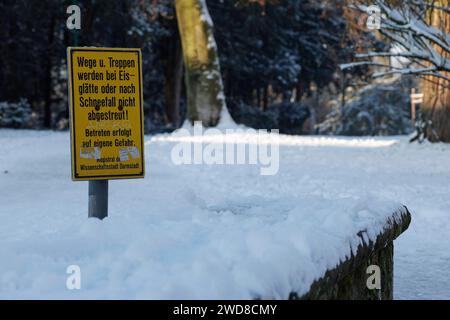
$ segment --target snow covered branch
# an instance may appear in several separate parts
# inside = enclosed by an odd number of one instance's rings
[[[446,27],[450,18],[450,9],[445,6],[436,4],[427,0],[417,0],[405,1],[400,4],[394,5],[392,1],[382,0],[373,0],[373,4],[380,10],[376,14],[380,22],[378,32],[392,43],[391,51],[387,52],[370,52],[356,55],[357,58],[370,59],[372,65],[380,67],[380,63],[375,59],[381,57],[400,58],[402,62],[402,67],[385,66],[386,71],[378,71],[372,76],[377,77],[394,74],[405,74],[430,75],[450,81],[448,74],[450,70],[450,36]],[[352,6],[362,12],[369,13],[369,17],[375,13],[368,11],[368,6],[363,4]],[[433,11],[439,11],[440,21],[430,23]],[[367,61],[342,65],[341,69],[352,67],[361,64],[367,64]]]

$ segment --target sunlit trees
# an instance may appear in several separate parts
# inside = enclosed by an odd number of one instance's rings
[[[213,25],[205,0],[176,0],[175,4],[179,31],[181,39],[185,69],[185,81],[187,97],[187,117],[191,122],[201,120],[204,126],[214,126],[218,123],[222,109],[226,108],[224,95],[218,54],[213,32]]]
[[[356,64],[374,64],[380,68],[372,75],[375,77],[382,77],[392,75],[412,75],[420,77],[433,84],[424,84],[425,94],[425,103],[423,107],[428,139],[450,142],[450,5],[449,0],[441,0],[437,1],[425,0],[394,1],[389,0],[376,0],[369,3],[375,6],[379,12],[372,12],[380,22],[377,31],[384,37],[391,42],[391,49],[387,51],[372,51],[356,55],[357,57],[364,60]],[[381,65],[375,59],[381,57],[397,58],[396,63]],[[360,1],[353,6],[363,12],[368,12],[369,5],[364,1]]]

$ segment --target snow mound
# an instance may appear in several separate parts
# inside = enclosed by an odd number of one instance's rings
[[[324,155],[312,156],[311,149],[304,149],[312,140],[306,139],[304,144],[282,143],[293,139],[281,136],[280,172],[274,176],[260,176],[257,167],[248,165],[227,166],[189,165],[176,166],[171,162],[170,153],[175,141],[147,137],[146,150],[147,177],[143,180],[110,181],[110,216],[102,221],[87,218],[87,182],[73,183],[70,178],[69,135],[64,133],[0,130],[0,192],[2,199],[0,206],[0,298],[51,298],[198,299],[287,298],[290,292],[305,293],[312,282],[351,254],[361,242],[357,232],[366,228],[368,237],[373,239],[382,231],[387,219],[401,207],[400,203],[380,195],[375,195],[366,188],[356,187],[350,178],[339,181],[340,171],[322,166]],[[77,264],[81,270],[81,290],[67,290],[66,285],[66,268]],[[333,142],[327,155],[342,151],[341,146]],[[317,178],[322,170],[328,170],[328,181]],[[381,143],[376,149],[392,148]],[[356,154],[366,149],[361,145]]]
[[[220,115],[219,123],[213,128],[219,130],[224,131],[227,129],[248,129],[246,126],[238,124],[233,120],[226,106],[223,106],[221,110]],[[194,129],[194,125],[187,119],[186,118],[181,127],[182,131],[187,130],[192,133]],[[176,133],[181,130],[175,130],[174,132]]]

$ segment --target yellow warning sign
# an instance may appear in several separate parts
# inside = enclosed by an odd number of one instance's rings
[[[91,180],[137,178],[144,178],[143,108],[141,54],[140,49],[72,47],[68,49],[68,58],[71,136],[72,180]]]

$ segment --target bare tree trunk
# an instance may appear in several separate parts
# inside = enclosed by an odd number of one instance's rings
[[[309,122],[310,126],[309,129],[309,133],[310,135],[314,135],[315,133],[315,129],[317,122],[317,117],[316,110],[318,109],[320,100],[319,94],[319,90],[317,87],[314,93],[314,103],[309,106],[310,115]]]
[[[182,86],[183,64],[183,58],[180,43],[177,40],[172,48],[169,48],[170,52],[166,66],[165,96],[166,108],[166,116],[169,123],[174,127],[178,127],[180,123],[180,99]]]
[[[341,89],[341,98],[340,111],[341,115],[343,114],[345,105],[346,103],[346,76],[345,71],[342,71],[341,74],[341,83],[340,81]]]
[[[301,80],[299,80],[296,85],[295,88],[295,102],[299,103],[300,102],[301,102],[303,94],[304,94],[304,84],[302,80]],[[299,75],[299,78],[301,79],[301,75]]]
[[[44,122],[44,127],[51,128],[52,122],[52,118],[51,101],[53,88],[52,83],[52,54],[50,49],[47,54],[45,66],[45,89]],[[49,29],[48,39],[49,47],[53,47],[54,34],[55,18],[56,17],[52,16],[50,24]]]
[[[184,63],[185,67],[185,81],[187,93],[187,117],[191,122],[199,120],[207,127],[217,125],[222,108],[226,108],[224,94],[217,48],[213,33],[213,24],[205,0],[176,0],[176,11],[183,52]]]
[[[434,132],[427,132],[428,139],[434,142],[439,141],[450,142],[450,94],[449,83],[442,79],[434,77],[427,77],[422,83],[422,89],[424,93],[424,103],[421,107],[428,118],[432,121],[432,126],[427,130],[431,130]],[[430,9],[428,13],[430,22],[431,25],[450,34],[450,14],[446,14],[443,11]],[[450,55],[442,50],[438,47],[434,48],[445,58],[450,59]],[[450,6],[450,0],[442,0],[441,5],[446,7]],[[443,72],[444,75],[450,77],[450,73]]]
[[[263,100],[262,111],[266,111],[268,106],[268,86],[265,86],[263,90]]]
[[[256,89],[257,103],[258,108],[261,108],[261,91],[259,87]]]

